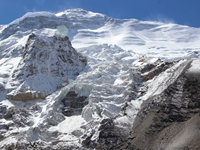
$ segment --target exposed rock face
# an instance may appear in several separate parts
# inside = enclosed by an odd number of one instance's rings
[[[10,107],[4,116],[4,119],[9,119],[11,118],[17,127],[18,126],[23,126],[23,127],[27,125],[31,125],[33,122],[31,120],[31,114],[30,110],[24,109],[26,108]]]
[[[32,118],[32,114],[33,112],[25,108],[18,107],[14,107],[14,106],[7,109],[7,107],[2,105],[3,106],[0,106],[0,116],[2,120],[1,119],[0,126],[0,135],[1,133],[0,139],[3,140],[5,139],[5,137],[14,135],[19,134],[19,131],[17,131],[13,132],[14,129],[23,127],[32,126],[33,124]]]
[[[126,132],[124,132],[124,130],[116,126],[114,122],[114,119],[104,119],[103,121],[102,119],[101,125],[99,129],[99,138],[97,142],[98,144],[96,148],[98,150],[104,149],[108,149],[112,150],[120,148],[120,145],[125,142],[126,142],[128,138]]]
[[[187,150],[200,149],[199,139],[200,140],[199,132],[200,134],[199,126],[200,118],[199,120],[200,104],[200,83],[197,77],[196,79],[194,74],[186,70],[180,77],[161,94],[148,100],[148,101],[144,103],[142,108],[138,114],[135,121],[131,136],[133,140],[130,140],[120,148],[144,150],[146,149],[151,150],[157,149],[162,150],[181,150],[185,149]]]
[[[154,64],[148,64],[143,67],[145,68],[142,68],[141,73],[145,74],[143,76],[143,81],[145,81],[149,80],[158,75],[162,72],[169,68],[169,67],[173,65],[173,63],[165,62],[163,62],[159,60]]]
[[[75,91],[70,91],[65,97],[62,101],[64,105],[63,112],[63,113],[65,116],[80,115],[82,111],[82,108],[86,105],[87,105],[88,102],[86,100],[87,97],[83,96],[77,96],[79,95],[74,92]]]
[[[7,131],[9,127],[8,125],[1,121],[0,124],[1,124],[0,127],[0,139],[3,139],[5,134],[6,134]],[[7,111],[7,107],[3,105],[0,105],[0,119],[2,119],[6,113]]]
[[[27,150],[25,149],[34,150],[89,150],[85,148],[81,148],[75,145],[68,145],[65,143],[64,142],[60,144],[52,143],[48,144],[50,143],[36,142],[22,142],[20,143],[16,143],[18,144],[11,143],[7,145],[4,146],[4,149],[7,150],[14,150],[12,149],[21,150]]]
[[[12,78],[9,82],[12,86],[12,91],[6,95],[8,99],[17,100],[25,100],[42,99],[53,92],[58,88],[68,84],[68,79],[74,79],[85,66],[87,62],[85,58],[80,54],[76,52],[71,45],[67,37],[63,38],[57,37],[56,36],[43,39],[40,38],[34,34],[31,34],[24,49],[23,57],[17,67],[12,74]]]
[[[14,95],[12,94],[7,94],[7,98],[13,100],[19,100],[24,101],[29,100],[40,99],[44,99],[47,95],[44,93],[29,92],[25,92],[27,93],[18,93]]]
[[[7,107],[3,105],[0,105],[0,118],[3,118],[4,114],[5,115],[7,111]]]

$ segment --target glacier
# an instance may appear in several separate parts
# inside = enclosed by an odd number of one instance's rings
[[[199,80],[199,63],[200,49],[199,44],[200,36],[200,29],[173,23],[167,23],[148,21],[142,21],[134,19],[119,19],[111,18],[103,14],[93,12],[80,9],[70,9],[65,11],[56,13],[46,12],[36,12],[28,13],[7,25],[0,26],[0,118],[0,148],[3,149],[13,148],[18,149],[55,149],[138,149],[130,141],[135,141],[141,149],[140,136],[134,137],[141,129],[137,126],[138,120],[142,120],[141,128],[149,119],[143,120],[147,115],[151,119],[150,115],[156,106],[164,105],[165,95],[171,86],[174,86],[180,82],[182,88],[188,78],[185,75]],[[169,149],[177,148],[176,142],[171,145],[163,145]],[[178,99],[175,103],[172,99],[172,104],[181,105]],[[160,148],[163,146],[158,144],[154,148]],[[151,111],[151,104],[155,104]],[[145,132],[152,132],[155,130],[149,130]],[[183,90],[174,94],[180,94]],[[138,119],[140,115],[142,119]]]

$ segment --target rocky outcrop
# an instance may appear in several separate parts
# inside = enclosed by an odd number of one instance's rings
[[[81,147],[74,145],[76,144],[71,145],[67,145],[67,143],[60,141],[56,141],[51,143],[39,142],[27,142],[11,143],[6,144],[8,145],[0,146],[0,148],[4,148],[6,150],[14,150],[12,149],[19,150],[27,150],[25,149],[34,150],[87,150],[89,149],[81,148]]]
[[[171,62],[172,63],[168,62],[163,62],[160,60],[159,60],[153,64],[146,64],[141,70],[142,75],[143,73],[143,81],[147,81],[158,75],[162,72],[163,72],[174,64]]]
[[[142,108],[138,114],[134,123],[131,136],[133,139],[126,143],[120,148],[144,150],[146,149],[151,150],[157,149],[162,150],[180,150],[184,149],[191,150],[200,148],[199,142],[200,138],[199,133],[200,133],[199,126],[200,118],[199,120],[200,106],[200,82],[192,73],[185,70],[181,76],[160,95],[155,96],[149,99],[143,104]]]
[[[100,126],[98,130],[98,138],[96,139],[92,139],[93,134],[92,134],[89,136],[83,136],[83,140],[82,143],[84,147],[90,148],[98,150],[107,149],[112,150],[117,149],[119,148],[121,144],[125,142],[127,138],[123,132],[124,131],[115,126],[114,120],[109,118],[107,119],[103,119],[100,124]]]
[[[7,94],[7,99],[16,100],[26,101],[29,100],[44,99],[47,95],[44,93],[29,92],[25,92],[27,93],[23,93],[11,94]]]
[[[25,127],[33,125],[32,116],[31,111],[25,108],[17,107],[12,106],[14,107],[7,108],[6,106],[2,105],[0,107],[0,115],[1,119],[0,124],[0,140],[4,140],[7,137],[12,135],[15,136],[17,134],[19,134],[19,131],[17,131],[13,132],[14,129],[18,128]]]
[[[67,37],[63,38],[54,36],[55,37],[47,37],[46,39],[42,39],[38,36],[34,34],[31,34],[28,39],[27,43],[24,49],[24,52],[22,58],[17,67],[14,71],[11,80],[8,82],[11,86],[11,92],[7,94],[7,99],[18,100],[23,100],[23,101],[27,100],[42,99],[53,92],[57,89],[68,84],[68,79],[74,79],[85,66],[87,62],[86,58],[81,55],[75,51]]]
[[[0,119],[2,119],[4,115],[5,115],[7,111],[7,107],[3,105],[0,105]]]
[[[88,97],[82,96],[77,96],[79,95],[74,92],[75,91],[70,91],[65,97],[62,101],[64,106],[63,111],[62,111],[65,116],[80,115],[84,106],[88,104],[88,101],[85,99]]]
[[[0,124],[0,140],[4,138],[4,136],[6,133],[9,127],[8,125],[1,121]],[[7,107],[3,105],[0,105],[0,119],[2,119],[5,115],[7,111]]]
[[[12,119],[13,122],[16,126],[21,127],[19,126],[24,127],[27,125],[31,125],[34,123],[31,120],[31,114],[30,110],[24,109],[26,108],[14,107],[10,107],[7,111],[5,115],[4,114],[4,119]]]

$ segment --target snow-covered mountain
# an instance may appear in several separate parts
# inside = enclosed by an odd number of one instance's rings
[[[176,24],[146,21],[141,21],[134,19],[114,19],[102,14],[92,12],[81,9],[70,9],[60,13],[40,12],[28,13],[7,25],[0,25],[0,134],[0,149],[114,149],[170,149],[198,148],[199,144],[188,139],[199,139],[198,115],[200,111],[199,98],[199,77],[200,71],[199,64],[200,48],[199,44],[200,36],[200,29]]]

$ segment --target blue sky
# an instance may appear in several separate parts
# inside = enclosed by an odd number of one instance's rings
[[[191,26],[196,27],[200,27],[200,0],[0,0],[0,24],[6,24],[12,22],[13,20],[22,16],[27,12],[40,11],[47,11],[56,12],[71,8],[82,8],[88,10],[105,14],[111,17],[118,18],[122,18],[126,19],[129,18],[133,18],[141,20],[148,20],[168,22],[172,22]]]

